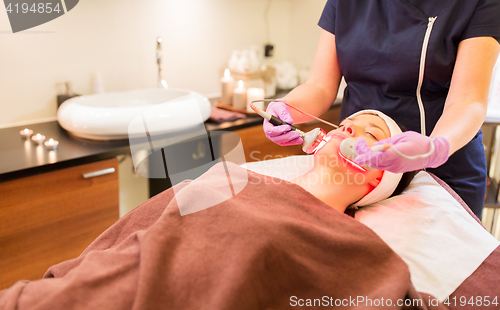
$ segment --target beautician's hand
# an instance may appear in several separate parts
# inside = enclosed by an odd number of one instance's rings
[[[263,129],[267,138],[276,143],[282,146],[302,144],[303,140],[300,136],[298,132],[291,130],[289,125],[285,125],[275,126],[268,121],[269,120],[264,120],[263,125]],[[290,124],[293,124],[294,121],[286,104],[278,101],[274,101],[269,104],[266,110],[269,113]]]
[[[450,148],[448,140],[443,137],[436,137],[433,142],[435,147],[435,151],[426,158],[409,159],[399,156],[391,147],[385,151],[379,151],[375,152],[371,151],[367,144],[366,139],[358,138],[355,148],[358,154],[354,161],[360,165],[367,164],[373,168],[397,173],[401,173],[418,170],[425,168],[435,168],[440,166],[446,162],[449,156]],[[408,131],[374,143],[374,145],[392,144],[399,152],[407,156],[414,156],[428,153],[431,149],[431,138],[413,131]]]

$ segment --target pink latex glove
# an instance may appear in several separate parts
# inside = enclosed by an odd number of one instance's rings
[[[425,158],[407,159],[398,155],[395,151],[390,148],[385,151],[372,152],[369,148],[365,139],[358,138],[355,146],[358,154],[354,161],[360,165],[367,164],[373,168],[397,173],[401,173],[418,170],[426,168],[435,168],[440,166],[446,162],[449,156],[450,147],[447,139],[443,137],[436,137],[434,141],[435,150],[431,155]],[[408,156],[412,156],[429,153],[431,146],[431,138],[413,131],[408,131],[374,143],[374,146],[388,143],[393,145],[400,153]]]
[[[265,119],[263,123],[263,129],[267,138],[277,144],[284,146],[301,144],[304,142],[297,131],[292,131],[289,125],[283,125],[275,126]],[[269,104],[266,110],[268,113],[277,117],[283,121],[293,125],[293,119],[291,116],[290,111],[288,107],[284,102],[274,101]]]

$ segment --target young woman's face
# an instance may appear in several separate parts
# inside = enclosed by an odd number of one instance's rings
[[[333,130],[328,133],[327,136],[332,136],[336,134],[340,134],[347,137],[360,138],[364,138],[369,146],[371,146],[376,142],[390,137],[390,131],[386,124],[384,120],[377,115],[373,114],[362,114],[352,118],[348,118],[342,121],[338,129]]]
[[[349,171],[355,173],[360,173],[361,171],[339,156],[339,148],[342,141],[347,138],[364,138],[367,142],[368,146],[372,146],[376,142],[390,137],[390,131],[384,120],[375,114],[362,114],[355,117],[346,119],[342,121],[338,129],[330,131],[327,135],[330,139],[325,145],[316,152],[315,159],[318,163],[323,164],[327,163],[331,166],[338,166],[341,171]],[[365,175],[371,179],[371,177],[378,178],[382,176],[382,172],[378,170],[366,171]]]

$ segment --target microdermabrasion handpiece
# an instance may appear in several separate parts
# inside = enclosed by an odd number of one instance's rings
[[[316,128],[306,133],[298,129],[294,126],[290,124],[285,122],[274,116],[254,106],[253,103],[250,103],[250,107],[258,114],[269,121],[272,124],[276,126],[281,125],[289,125],[291,129],[298,132],[304,141],[302,150],[309,154],[313,153],[318,146],[324,141],[324,137],[326,136],[326,132],[320,128]]]
[[[298,132],[302,135],[300,136],[305,135],[305,133],[294,126],[281,120],[273,115],[270,114],[265,111],[258,108],[252,103],[250,103],[250,107],[258,114],[269,121],[272,124],[276,126],[283,125],[289,125],[292,131],[293,130]]]
[[[346,138],[341,142],[339,150],[342,155],[350,161],[354,163],[354,159],[358,156],[358,152],[357,152],[355,147],[357,140],[354,138]],[[370,150],[373,152],[382,151],[386,151],[389,147],[390,149],[390,144],[380,144],[382,145],[378,145],[370,147]],[[364,165],[360,167],[362,167],[368,170],[373,170],[375,169],[371,167],[368,165]]]
[[[351,138],[346,138],[341,142],[339,150],[345,157],[351,160],[354,160],[358,154],[355,148],[356,140],[357,139]]]
[[[326,134],[326,133],[323,129],[319,128],[316,128],[306,133],[304,137],[303,136],[304,141],[302,150],[306,153],[309,154],[314,153],[315,150],[324,142],[325,145],[327,141],[325,140]]]

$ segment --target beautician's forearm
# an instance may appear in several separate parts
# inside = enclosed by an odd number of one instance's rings
[[[283,98],[287,101],[287,103],[299,109],[313,115],[319,116],[328,110],[334,101],[336,97],[331,95],[333,93],[337,93],[338,88],[329,94],[319,86],[315,84],[306,82],[305,84],[300,85],[294,89],[287,95]],[[299,112],[292,108],[289,108],[295,123],[304,123],[312,120],[313,119]]]
[[[450,144],[450,155],[452,154],[467,144],[475,135],[481,127],[484,121],[486,114],[486,103],[474,102],[475,103],[465,104],[460,107],[452,107],[454,106],[445,107],[443,114],[437,123],[431,135],[431,137],[441,136],[446,138]]]
[[[488,96],[493,68],[497,59],[500,50],[500,46],[494,37],[477,37],[464,40],[458,45],[457,57],[451,82],[443,113],[430,136],[442,136],[448,139],[450,146],[450,155],[457,151],[470,141],[480,128],[486,115]]]

